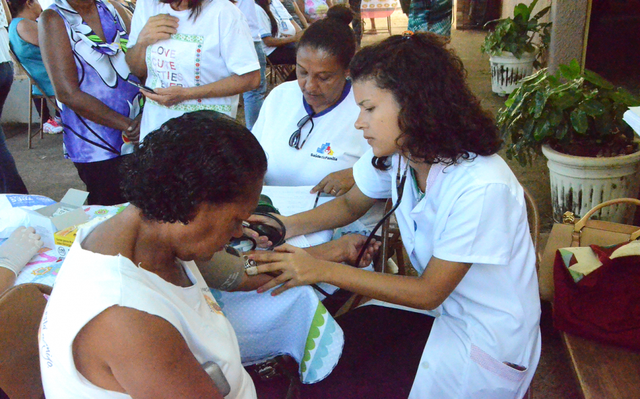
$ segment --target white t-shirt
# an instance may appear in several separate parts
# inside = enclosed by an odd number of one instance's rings
[[[4,7],[0,6],[0,64],[8,61],[12,61],[9,51],[9,46],[8,25],[7,18],[5,14]]]
[[[361,157],[369,147],[361,132],[355,129],[354,124],[359,114],[359,109],[354,99],[352,90],[349,83],[345,86],[344,98],[335,106],[313,117],[313,129],[310,134],[311,120],[301,130],[301,142],[309,135],[302,149],[298,150],[289,146],[289,139],[292,133],[297,130],[297,124],[308,113],[304,106],[302,93],[296,81],[284,83],[274,88],[265,100],[257,120],[253,127],[252,132],[258,140],[267,154],[268,168],[264,184],[280,186],[301,186],[316,185],[330,173],[349,168]]]
[[[255,0],[238,0],[236,4],[237,6],[245,17],[247,22],[250,29],[251,35],[254,42],[261,42],[261,34],[256,11],[255,6]]]
[[[293,36],[296,32],[295,27],[292,22],[292,18],[280,0],[272,0],[270,4],[270,10],[276,21],[278,29],[275,38],[281,38],[285,36]],[[256,14],[257,12],[259,22],[261,39],[272,36],[271,29],[271,23],[268,15],[263,8],[256,4]],[[263,43],[263,48],[266,55],[271,54],[277,47],[268,47]]]
[[[147,77],[145,85],[153,89],[178,85],[192,87],[213,83],[233,75],[241,75],[260,69],[259,64],[247,22],[240,10],[227,0],[210,0],[204,2],[200,13],[196,19],[190,18],[191,10],[174,11],[169,4],[161,3],[156,0],[139,0],[132,21],[128,47],[134,46],[142,29],[150,17],[163,13],[180,18],[178,32],[169,39],[160,41],[146,48]],[[141,126],[141,140],[150,132],[160,127],[162,123],[185,113],[205,109],[218,111],[235,118],[238,104],[238,94],[229,97],[207,98],[186,101],[170,107],[162,106],[148,99],[145,105]]]
[[[504,161],[497,155],[480,157],[449,167],[438,164],[432,166],[428,176],[425,196],[421,201],[409,171],[404,189],[404,196],[396,214],[403,243],[414,267],[421,275],[432,257],[453,262],[471,263],[469,271],[443,304],[432,312],[437,316],[423,354],[409,398],[490,398],[494,399],[522,397],[535,373],[540,353],[539,317],[540,311],[534,249],[531,241],[522,187]],[[373,154],[370,150],[354,166],[354,177],[360,190],[371,198],[392,198],[397,201],[396,175],[400,158],[394,154],[391,169],[381,172],[370,165]],[[503,363],[508,362],[526,367],[526,371],[519,371]],[[401,172],[407,163],[402,161]]]
[[[232,389],[226,398],[257,398],[252,379],[242,367],[237,339],[232,326],[223,314],[208,288],[194,262],[183,262],[182,266],[193,283],[191,287],[181,287],[171,284],[155,274],[135,265],[127,257],[102,255],[82,249],[81,243],[95,225],[79,230],[75,241],[61,269],[43,316],[40,329],[39,340],[42,380],[46,397],[50,399],[63,398],[85,398],[89,399],[130,398],[129,395],[105,390],[94,385],[84,378],[75,367],[72,350],[73,341],[80,330],[91,320],[106,309],[115,305],[137,309],[162,318],[170,323],[178,330],[200,365],[212,360],[219,365]]]

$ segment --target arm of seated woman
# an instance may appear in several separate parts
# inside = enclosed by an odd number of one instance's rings
[[[169,107],[185,101],[198,99],[209,98],[225,97],[242,93],[256,89],[260,84],[260,71],[256,70],[242,75],[233,75],[215,82],[200,86],[186,88],[181,86],[173,86],[165,88],[154,88],[155,94],[144,90],[141,91],[146,97],[162,105]]]
[[[178,330],[165,319],[132,308],[112,306],[96,316],[83,327],[75,338],[73,344],[73,352],[74,362],[78,372],[94,385],[104,389],[128,394],[133,398],[169,398],[192,397],[223,398],[212,380],[196,359]]]
[[[352,188],[355,182],[353,175],[353,168],[343,169],[329,174],[318,183],[311,191],[311,193],[323,192],[330,195],[339,196],[347,193]]]
[[[300,38],[305,30],[296,30],[296,34],[279,38],[275,38],[271,36],[267,36],[262,39],[265,45],[269,47],[279,47],[287,45],[292,43],[296,43]]]
[[[27,19],[23,19],[17,23],[17,31],[20,37],[25,41],[35,46],[39,46],[38,35],[38,26],[37,22]]]
[[[273,278],[269,275],[249,276],[245,273],[245,258],[231,254],[223,250],[218,252],[208,261],[195,261],[196,264],[208,287],[224,291],[252,291],[265,284]]]

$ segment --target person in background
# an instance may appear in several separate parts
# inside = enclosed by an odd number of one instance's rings
[[[264,52],[271,63],[275,65],[296,65],[296,44],[300,38],[304,31],[293,20],[280,0],[256,0],[256,10],[260,24],[262,40],[264,44]],[[295,79],[295,74],[293,71],[285,80],[290,81]]]
[[[42,8],[37,0],[12,0],[9,5],[11,13],[13,18],[9,26],[9,37],[11,49],[18,60],[45,93],[41,93],[39,89],[34,85],[31,92],[35,95],[44,95],[54,98],[54,90],[45,68],[39,46],[37,20],[42,12]],[[63,131],[59,116],[51,117],[48,106],[34,97],[33,101],[42,119],[46,121],[43,125],[43,132],[50,134],[57,134]]]
[[[9,40],[7,28],[11,19],[11,15],[6,0],[2,0],[2,7],[0,7],[0,118],[1,116],[3,107],[13,82],[13,67],[9,50]],[[27,189],[17,170],[14,159],[6,145],[6,137],[0,125],[0,193],[5,193],[28,194]]]
[[[411,0],[408,25],[408,30],[416,32],[430,32],[449,37],[451,33],[452,18],[453,0]]]
[[[324,380],[302,388],[301,396],[308,398],[481,398],[504,399],[523,398],[535,373],[540,355],[540,302],[536,272],[536,256],[529,229],[524,191],[504,160],[497,154],[502,143],[493,119],[467,87],[462,61],[445,46],[446,39],[435,34],[406,32],[360,50],[349,64],[355,98],[361,112],[355,124],[372,147],[353,167],[355,184],[348,193],[310,211],[282,218],[289,237],[349,224],[370,208],[377,199],[390,198],[396,203],[395,213],[403,244],[417,276],[382,274],[314,259],[292,246],[284,245],[269,254],[262,250],[249,257],[260,264],[247,273],[275,273],[279,275],[256,291],[263,292],[277,286],[271,295],[277,295],[293,286],[326,282],[374,299],[337,320],[345,334],[345,347],[336,369]]]
[[[366,142],[354,126],[358,112],[348,75],[348,65],[356,51],[355,37],[349,25],[353,14],[349,8],[340,5],[330,8],[327,18],[311,24],[301,37],[297,49],[297,81],[283,83],[272,90],[266,100],[252,131],[265,150],[269,158],[269,165],[264,184],[279,186],[315,186],[314,191],[320,191],[337,197],[349,191],[354,182],[351,167],[367,149]]]
[[[301,10],[307,21],[310,24],[316,21],[325,17],[328,11],[328,9],[334,5],[331,0],[295,0],[298,4],[298,8]]]
[[[266,58],[262,42],[260,28],[256,11],[255,0],[238,0],[236,4],[247,20],[253,41],[255,50],[260,64],[260,84],[258,88],[243,93],[244,106],[245,126],[250,130],[257,119],[266,95],[267,86],[266,75]]]
[[[118,3],[107,0],[55,0],[54,4],[43,12],[39,20],[38,33],[43,60],[58,100],[62,105],[61,116],[64,127],[64,142],[68,157],[73,161],[80,177],[87,186],[89,204],[112,205],[124,202],[120,187],[121,177],[119,167],[124,157],[132,152],[139,137],[141,98],[138,87],[139,81],[130,71],[125,61],[123,48],[127,41],[130,22],[127,11]]]
[[[294,0],[283,0],[282,2],[285,7],[294,20],[301,28],[306,29],[309,25],[304,15],[298,6],[297,2]]]
[[[126,59],[133,73],[142,79],[146,76],[145,85],[153,91],[141,90],[147,100],[142,118],[141,139],[169,119],[198,110],[214,110],[235,118],[240,94],[258,88],[260,84],[260,66],[249,27],[242,13],[234,4],[227,0],[140,0],[133,17]]]

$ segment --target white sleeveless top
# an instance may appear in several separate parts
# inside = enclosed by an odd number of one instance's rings
[[[41,371],[45,394],[48,399],[66,398],[129,398],[129,395],[105,390],[94,385],[84,378],[75,368],[72,351],[73,341],[83,326],[104,310],[114,305],[137,309],[167,320],[178,330],[200,364],[212,361],[219,365],[231,387],[231,393],[225,398],[256,398],[256,392],[251,379],[242,366],[235,332],[211,294],[194,262],[182,262],[185,271],[194,285],[185,288],[173,285],[155,274],[135,265],[125,256],[108,256],[84,250],[80,244],[95,226],[80,229],[56,281],[55,286],[44,313],[39,335]]]

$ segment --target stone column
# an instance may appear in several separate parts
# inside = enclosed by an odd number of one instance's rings
[[[584,68],[583,61],[586,52],[585,46],[587,38],[589,18],[590,0],[575,0],[571,1],[559,0],[553,0],[550,12],[550,18],[553,23],[551,34],[551,40],[549,50],[548,64],[550,72],[554,73],[560,64],[568,64],[574,57]]]

